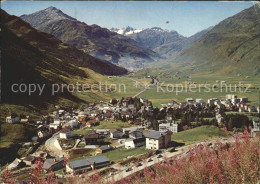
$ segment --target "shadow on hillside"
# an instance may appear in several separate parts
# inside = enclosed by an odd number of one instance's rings
[[[172,141],[169,143],[169,147],[180,147],[185,145],[185,143],[178,142],[174,141]]]
[[[8,148],[0,148],[0,158],[1,156],[0,162],[1,166],[6,165],[4,164],[10,163],[16,158],[20,158],[20,157],[17,153],[19,149],[21,146],[18,144],[14,144],[16,145],[13,145]]]

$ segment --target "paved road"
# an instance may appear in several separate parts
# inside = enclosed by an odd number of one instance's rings
[[[160,155],[164,156],[161,158],[156,158],[156,156],[150,158],[153,160],[150,162],[145,161],[141,162],[142,165],[138,167],[132,166],[132,171],[127,172],[123,170],[116,174],[112,176],[110,176],[104,179],[106,184],[110,182],[113,183],[123,179],[135,173],[153,165],[160,162],[164,161],[164,157],[171,158],[172,157],[179,155],[183,153],[182,151],[183,149],[187,151],[187,149],[188,151],[190,146],[186,146],[185,148],[183,147],[176,150],[176,152],[171,152],[173,153],[167,152]]]
[[[46,141],[45,144],[46,149],[49,151],[51,156],[58,157],[67,156],[67,153],[62,150],[61,147],[57,147],[55,143],[55,142],[59,141],[57,140],[59,137],[59,132],[58,132],[54,134],[53,135],[53,136]]]
[[[155,84],[151,84],[147,85],[140,82],[131,78],[129,79],[133,81],[137,83],[135,84],[138,85],[143,86],[144,89],[139,92],[135,95],[132,97],[134,98],[140,95],[147,90],[150,89],[150,86]]]

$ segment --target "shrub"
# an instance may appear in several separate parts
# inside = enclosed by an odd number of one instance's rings
[[[249,139],[249,133],[246,131],[242,137],[235,137],[235,142],[232,144],[228,144],[217,141],[215,150],[206,146],[202,149],[201,147],[195,147],[192,152],[190,149],[190,155],[174,161],[171,164],[167,158],[165,158],[165,164],[157,164],[150,168],[147,168],[142,172],[135,176],[135,178],[126,178],[127,183],[134,184],[145,183],[154,184],[160,183],[167,184],[176,183],[174,184],[193,183],[197,184],[206,183],[217,183],[226,184],[235,183],[233,184],[242,183],[250,183],[250,184],[259,182],[260,176],[259,177],[260,169],[260,156],[259,139]]]

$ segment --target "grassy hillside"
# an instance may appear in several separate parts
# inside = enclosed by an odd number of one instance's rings
[[[217,127],[213,126],[202,126],[200,127],[199,127],[185,131],[180,132],[172,135],[172,141],[174,141],[180,143],[190,144],[208,139],[220,137],[224,137],[226,136],[225,132],[221,129]]]
[[[194,73],[206,71],[210,74],[218,74],[227,75],[244,74],[252,76],[259,75],[260,69],[259,61],[260,59],[260,32],[259,15],[260,11],[259,4],[257,4],[252,7],[224,20],[214,27],[205,35],[200,39],[192,44],[177,55],[177,56],[168,62],[170,66],[172,61],[178,64],[172,64],[172,68],[185,69],[187,72]]]
[[[65,89],[63,93],[51,94],[52,90],[52,84],[76,84],[76,82],[83,84],[98,84],[98,80],[106,77],[99,74],[114,75],[126,74],[127,70],[107,62],[96,59],[80,51],[73,47],[63,43],[51,35],[37,31],[28,24],[17,17],[9,15],[1,9],[2,31],[1,37],[2,45],[2,77],[2,100],[1,109],[2,117],[5,117],[8,113],[17,111],[38,116],[36,115],[42,114],[41,110],[47,111],[56,104],[67,106],[79,105],[86,102],[95,102],[109,97],[101,92],[94,93],[90,91],[84,94],[72,93]],[[16,93],[12,92],[11,88],[14,83],[20,84],[24,83],[28,86],[29,84],[46,85],[42,94],[40,96],[38,91],[30,96],[28,93]]]
[[[23,156],[21,150],[19,153],[19,149],[22,147],[22,143],[27,141],[31,141],[32,136],[35,134],[35,130],[31,127],[27,125],[17,124],[14,125],[10,124],[2,124],[1,126],[1,130],[0,149],[0,154],[1,156],[0,163],[3,164],[13,161],[14,157],[15,158]]]

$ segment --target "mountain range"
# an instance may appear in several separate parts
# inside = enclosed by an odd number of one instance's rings
[[[110,30],[122,35],[124,35],[134,40],[139,44],[144,47],[146,47],[154,51],[164,58],[168,58],[172,57],[177,53],[188,46],[192,43],[197,40],[209,31],[212,27],[208,28],[197,33],[189,37],[185,37],[177,32],[176,31],[163,29],[159,27],[155,27],[143,29],[136,29],[128,26],[121,29],[114,28],[110,29]]]
[[[156,59],[160,58],[158,54],[151,50],[145,47],[140,46],[137,42],[130,38],[120,35],[105,28],[103,28],[97,25],[88,25],[73,18],[65,14],[60,10],[54,7],[49,7],[49,8],[27,15],[22,15],[21,18],[35,28],[39,30],[53,35],[57,38],[64,42],[74,46],[79,49],[95,57],[100,59],[105,60],[125,66],[124,63],[129,64],[133,63],[133,69],[134,67],[138,68],[139,63],[151,62]]]

